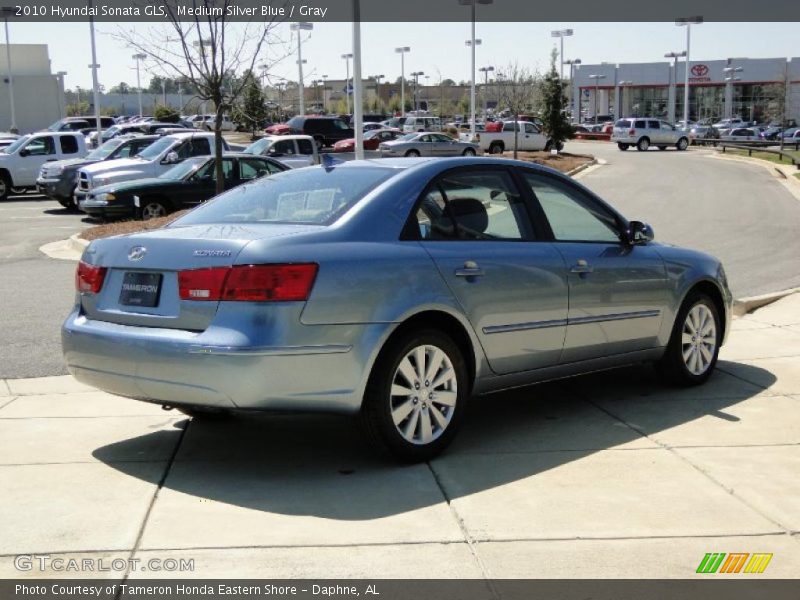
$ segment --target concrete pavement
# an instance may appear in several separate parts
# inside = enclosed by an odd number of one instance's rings
[[[691,389],[664,388],[647,367],[629,368],[476,399],[466,426],[447,454],[428,464],[397,467],[372,458],[350,419],[325,416],[252,416],[220,421],[195,421],[157,407],[97,392],[66,377],[0,380],[0,470],[4,483],[0,504],[5,530],[0,539],[0,577],[63,576],[64,572],[16,571],[14,556],[41,552],[55,558],[192,559],[195,570],[181,573],[142,571],[67,573],[68,577],[212,577],[651,578],[691,578],[706,552],[765,552],[775,554],[763,577],[798,577],[800,568],[800,294],[795,294],[735,321],[716,373],[707,385]]]

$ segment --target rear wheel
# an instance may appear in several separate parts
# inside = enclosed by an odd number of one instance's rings
[[[676,145],[676,148],[680,151],[685,151],[689,145],[688,139],[684,137],[679,139]]]
[[[627,151],[629,147],[629,144],[625,143],[617,143],[619,150],[623,151]]]
[[[649,139],[645,137],[640,139],[637,144],[637,150],[640,151],[646,151],[649,149],[650,145],[650,141]]]
[[[408,150],[405,154],[406,157],[418,157],[420,156],[420,152],[412,149],[413,150]]]
[[[454,438],[465,414],[469,385],[466,366],[460,350],[448,336],[436,330],[423,330],[402,335],[387,346],[376,363],[370,376],[362,407],[361,420],[369,439],[378,450],[402,461],[417,462],[429,460],[441,452]]]
[[[499,143],[492,143],[489,148],[489,153],[492,154],[502,154],[503,152],[503,145]]]
[[[65,200],[61,199],[63,200],[58,200],[59,204],[64,208],[71,211],[76,211],[77,207],[73,199],[69,199]]]
[[[476,154],[475,150],[471,148],[464,149],[463,156],[475,156]]]
[[[667,382],[678,385],[689,386],[702,384],[709,378],[716,364],[722,337],[722,323],[716,306],[708,295],[697,292],[688,296],[678,314],[666,352],[662,358],[656,365],[657,370]]]
[[[166,203],[160,200],[145,200],[141,209],[141,216],[142,220],[148,220],[165,216],[167,215],[169,211]]]

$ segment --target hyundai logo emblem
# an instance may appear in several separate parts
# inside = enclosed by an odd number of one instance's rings
[[[128,256],[129,261],[137,261],[142,259],[145,255],[147,251],[146,247],[140,246],[135,246],[130,249]]]

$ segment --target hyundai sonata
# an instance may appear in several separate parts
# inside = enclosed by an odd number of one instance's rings
[[[426,460],[441,451],[458,432],[470,396],[542,381],[640,362],[653,362],[668,381],[684,385],[702,384],[712,373],[730,321],[731,297],[721,262],[703,253],[655,243],[649,225],[627,219],[580,184],[550,169],[523,162],[490,158],[417,159],[357,161],[284,172],[228,191],[159,230],[91,242],[76,271],[77,300],[62,329],[63,349],[70,372],[79,380],[115,394],[174,407],[196,416],[209,411],[252,410],[327,411],[358,414],[376,447],[404,460]]]

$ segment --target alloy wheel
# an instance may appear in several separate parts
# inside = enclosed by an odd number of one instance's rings
[[[154,218],[162,217],[167,214],[166,210],[162,204],[156,203],[151,203],[142,208],[142,216],[143,220],[148,220]]]
[[[431,443],[442,435],[449,425],[454,413],[457,399],[457,376],[451,360],[444,351],[434,345],[420,345],[408,352],[399,363],[393,376],[389,400],[391,413],[396,429],[406,441],[416,445],[423,445]]]
[[[696,304],[688,313],[683,326],[681,337],[681,348],[684,364],[689,372],[695,375],[702,375],[708,370],[714,358],[717,344],[717,330],[714,316],[710,309],[704,304]]]

